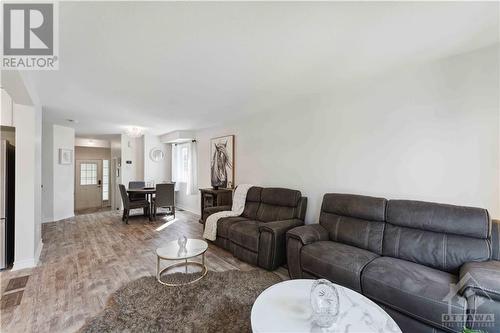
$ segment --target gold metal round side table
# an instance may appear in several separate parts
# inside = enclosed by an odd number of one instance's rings
[[[206,241],[198,239],[187,239],[185,251],[182,251],[177,241],[172,241],[166,244],[166,246],[156,250],[157,260],[157,281],[162,284],[168,286],[181,286],[194,283],[202,279],[206,275],[208,270],[205,264],[205,253],[208,248],[208,244]],[[201,275],[195,279],[184,283],[169,283],[161,280],[161,275],[166,271],[175,267],[184,266],[186,275],[188,273],[187,268],[191,265],[201,267]],[[160,270],[160,260],[183,260],[183,262],[170,265]],[[202,262],[189,261],[187,260],[202,255]]]

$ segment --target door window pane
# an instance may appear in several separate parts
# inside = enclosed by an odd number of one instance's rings
[[[102,200],[105,201],[109,200],[109,160],[103,160],[103,185],[102,196]]]
[[[80,166],[80,185],[97,185],[97,163],[81,163]]]

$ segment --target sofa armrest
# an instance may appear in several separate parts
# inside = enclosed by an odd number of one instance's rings
[[[262,223],[259,228],[260,235],[258,257],[258,264],[259,266],[268,270],[273,270],[286,263],[286,232],[290,229],[304,224],[304,221],[297,219],[291,219],[287,220],[282,220]]]
[[[325,241],[329,239],[328,231],[324,227],[319,224],[311,224],[297,227],[287,232],[287,238],[294,238],[300,241],[304,245],[310,244],[319,241]]]
[[[231,211],[232,207],[233,206],[227,205],[225,206],[220,206],[208,207],[204,209],[206,216],[208,216],[218,212],[225,211]]]
[[[491,298],[493,300],[500,301],[500,261],[492,260],[491,261],[481,262],[471,262],[463,265],[460,270],[460,282],[464,284],[462,285],[460,292],[466,296],[470,296],[470,293]]]
[[[492,220],[492,233],[491,237],[492,249],[492,259],[500,261],[500,220]]]
[[[283,235],[289,230],[293,228],[298,226],[302,226],[304,223],[304,221],[299,219],[289,219],[287,220],[283,220],[275,221],[264,223],[259,227],[259,231],[261,232],[265,231],[270,232],[277,236],[282,235]]]
[[[229,211],[233,208],[229,205],[224,205],[226,206],[220,206],[208,207],[204,208],[202,212],[201,211],[202,217],[200,221],[200,222],[204,224],[209,216],[215,213],[223,211]]]

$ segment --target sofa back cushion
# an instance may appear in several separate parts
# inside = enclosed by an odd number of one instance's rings
[[[452,273],[457,273],[461,265],[467,262],[488,260],[490,256],[490,235],[491,223],[488,213],[485,209],[416,201],[402,200],[389,200],[387,207],[387,223],[384,234],[383,255],[394,257],[410,261]]]
[[[261,197],[262,187],[253,186],[248,190],[246,198],[245,208],[242,214],[242,216],[253,220],[257,218],[257,212],[261,201]]]
[[[256,216],[257,220],[264,222],[291,219],[297,217],[299,208],[299,202],[301,198],[301,191],[281,188],[263,188],[261,192],[261,202],[258,208]]]
[[[382,254],[382,246],[386,205],[387,199],[366,196],[346,194],[329,193],[324,195],[320,216],[320,224],[328,230],[330,240],[362,248],[378,254]]]

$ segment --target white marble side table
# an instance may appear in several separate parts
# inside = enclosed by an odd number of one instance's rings
[[[379,306],[364,296],[350,289],[335,284],[339,295],[339,313],[337,321],[331,328],[323,329],[314,325],[311,320],[312,308],[310,304],[310,292],[314,279],[298,279],[280,282],[268,288],[259,295],[252,308],[251,317],[251,324],[253,333],[266,332],[285,332],[289,333],[300,332],[361,332],[365,333],[376,332],[401,333],[400,329],[391,317]]]

